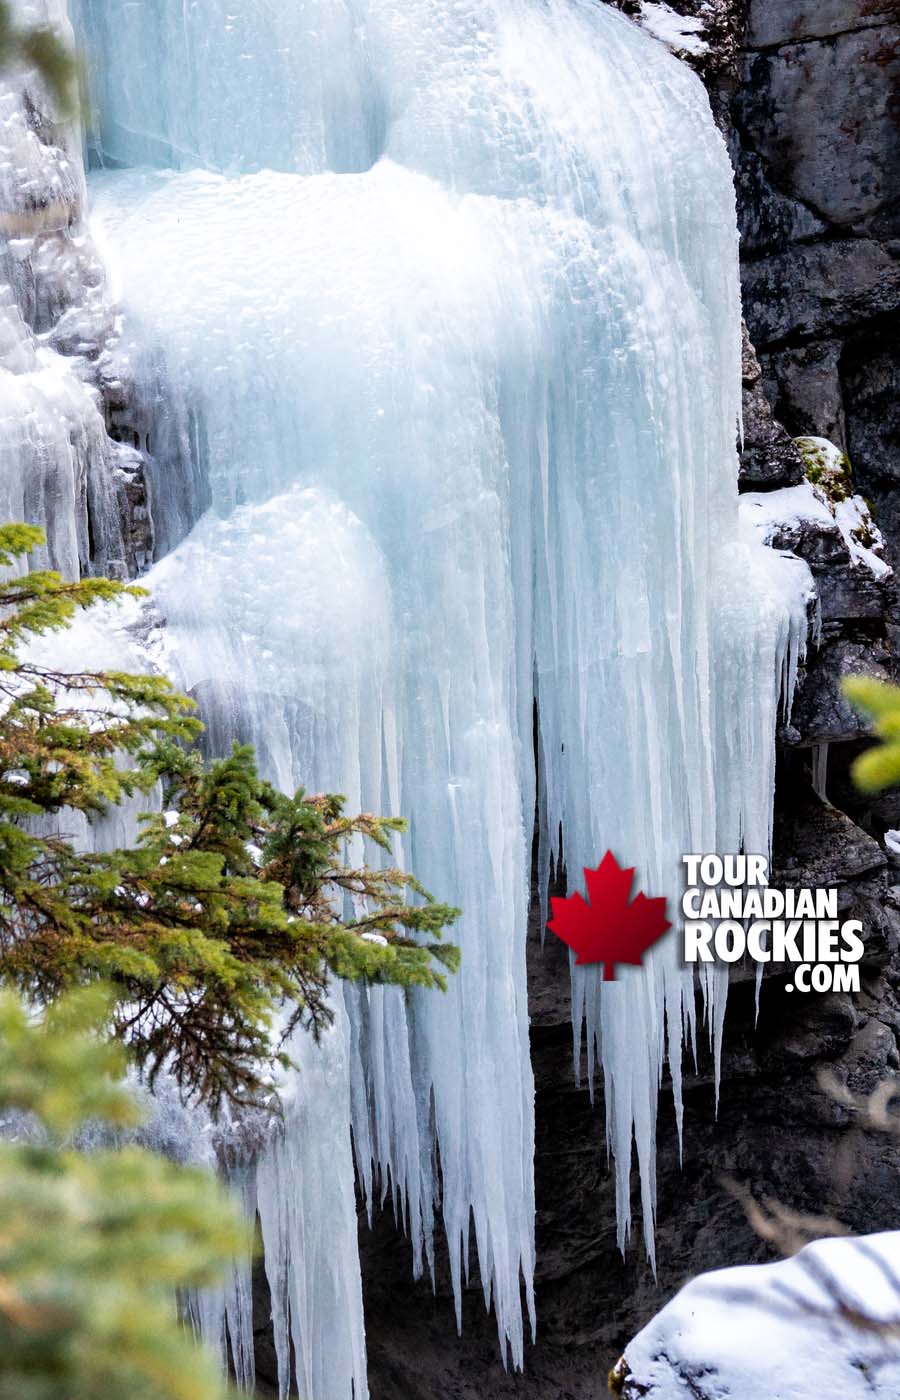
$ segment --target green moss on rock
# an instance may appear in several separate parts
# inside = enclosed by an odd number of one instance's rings
[[[815,437],[800,437],[794,440],[803,460],[807,479],[822,490],[833,504],[844,500],[853,494],[851,465],[848,456],[827,439]]]

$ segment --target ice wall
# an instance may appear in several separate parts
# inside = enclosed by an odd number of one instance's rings
[[[440,897],[461,905],[462,969],[446,997],[350,993],[346,1082],[360,1175],[371,1196],[391,1192],[408,1221],[416,1268],[430,1263],[434,1204],[444,1223],[458,1299],[472,1242],[504,1350],[520,1365],[534,1265],[533,1092],[528,1050],[524,949],[531,824],[537,796],[545,872],[561,826],[572,880],[608,848],[637,869],[647,892],[677,897],[682,851],[766,847],[770,826],[776,709],[805,637],[808,574],[739,532],[735,444],[741,378],[737,239],[730,166],[700,83],[663,48],[606,7],[577,0],[390,1],[74,0],[75,28],[88,48],[95,100],[93,221],[124,315],[117,363],[161,435],[189,423],[170,475],[157,474],[153,504],[160,537],[175,546],[150,574],[169,668],[202,698],[215,744],[250,736],[276,780],[346,791],[350,804],[408,815],[412,837],[398,852]],[[601,1060],[623,1243],[630,1229],[628,1178],[636,1140],[647,1245],[652,1250],[656,1097],[666,1056],[678,1089],[683,1027],[693,1030],[694,994],[671,937],[612,985],[579,970],[574,983],[575,1028]],[[336,1251],[353,1345],[329,1347],[303,1319],[321,1315],[314,1261],[296,1257],[324,1216],[302,1184],[316,1176],[287,1141],[268,1177],[265,1208],[298,1282],[282,1290],[315,1400],[363,1394],[361,1323],[352,1241]],[[350,1163],[346,1125],[331,1117],[325,1137],[340,1164]],[[712,1029],[720,1028],[725,989],[712,979],[706,988]],[[532,703],[540,702],[540,792],[532,761]],[[289,1223],[289,1195],[306,1203]]]

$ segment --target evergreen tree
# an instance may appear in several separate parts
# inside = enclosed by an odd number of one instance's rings
[[[8,993],[0,997],[0,1259],[0,1400],[225,1400],[227,1388],[216,1360],[179,1324],[174,1303],[175,1289],[217,1284],[226,1263],[249,1247],[249,1228],[209,1173],[181,1167],[139,1148],[76,1150],[72,1135],[89,1122],[94,1139],[104,1128],[108,1136],[136,1121],[135,1105],[119,1083],[124,1052],[99,1034],[109,1008],[103,988],[89,988],[62,997],[39,1023]]]
[[[865,676],[855,676],[846,678],[843,687],[847,698],[873,722],[873,731],[879,742],[860,755],[853,764],[852,773],[855,782],[862,791],[873,793],[900,783],[900,687]]]
[[[31,638],[68,627],[76,610],[142,590],[101,579],[67,582],[43,569],[0,582],[0,979],[42,1006],[72,987],[100,979],[114,988],[110,1025],[151,1083],[164,1065],[185,1091],[198,1093],[215,1111],[225,1098],[240,1104],[267,1100],[273,1069],[287,1061],[281,1047],[300,1019],[315,1032],[329,1019],[325,995],[329,973],[366,982],[445,989],[445,972],[458,966],[458,950],[440,939],[458,911],[436,901],[391,860],[392,839],[405,823],[368,814],[346,816],[341,796],[284,795],[259,778],[251,749],[237,745],[228,758],[206,764],[193,744],[201,727],[190,703],[160,676],[56,671],[21,651]],[[134,795],[162,791],[162,808],[143,817],[135,846],[97,853],[79,850],[67,835],[52,831],[80,812],[89,819]],[[10,572],[44,537],[31,525],[0,526],[0,568]],[[381,849],[377,868],[348,857],[367,843]]]

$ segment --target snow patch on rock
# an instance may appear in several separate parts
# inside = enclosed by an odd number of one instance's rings
[[[830,469],[827,476],[813,482],[808,478],[799,485],[766,492],[748,492],[741,496],[740,506],[742,517],[767,544],[791,526],[812,525],[826,531],[839,531],[852,564],[866,568],[879,581],[889,576],[892,570],[883,558],[884,540],[881,532],[872,518],[868,504],[861,495],[842,493],[834,488],[838,478]],[[829,465],[840,464],[840,480],[847,481],[847,461],[837,448],[823,439],[810,440],[827,446],[838,458],[828,457]]]
[[[615,1374],[625,1400],[687,1400],[772,1400],[773,1396],[802,1400],[820,1400],[827,1395],[849,1400],[894,1400],[900,1390],[900,1339],[887,1333],[900,1325],[900,1231],[859,1238],[832,1238],[811,1243],[792,1258],[770,1264],[728,1268],[694,1278],[630,1343]]]
[[[863,497],[855,495],[837,503],[834,510],[835,518],[853,562],[865,566],[879,579],[891,575],[892,569],[881,556],[884,546],[883,536],[872,519],[868,505]]]
[[[827,504],[807,480],[799,485],[766,492],[751,492],[743,494],[740,499],[741,517],[760,534],[763,543],[769,544],[777,532],[792,524],[814,523],[829,529],[834,529],[834,517]]]
[[[660,0],[644,0],[638,20],[641,26],[655,38],[667,45],[675,54],[688,54],[698,56],[708,53],[709,44],[703,36],[705,20],[701,17],[682,16]]]

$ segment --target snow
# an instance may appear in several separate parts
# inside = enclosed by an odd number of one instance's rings
[[[884,542],[882,535],[872,520],[868,504],[861,495],[848,495],[851,473],[850,463],[841,449],[828,439],[817,437],[800,437],[795,441],[803,457],[816,494],[827,505],[835,520],[854,564],[862,564],[878,579],[886,578],[892,571],[882,557]]]
[[[798,485],[765,492],[750,492],[742,494],[740,501],[741,512],[751,527],[758,531],[764,543],[769,543],[779,528],[806,523],[818,525],[828,530],[834,530],[834,517],[827,502],[808,480]]]
[[[883,536],[872,520],[869,508],[863,497],[855,495],[835,503],[834,511],[835,519],[854,563],[864,565],[877,579],[885,578],[891,575],[892,569],[880,555],[884,545]],[[870,540],[868,544],[861,543],[864,538]]]
[[[884,842],[887,849],[895,854],[900,855],[900,831],[893,829],[889,829],[884,834]]]
[[[732,168],[699,79],[621,15],[581,0],[407,1],[261,6],[254,0],[77,0],[74,14],[94,71],[101,154],[108,164],[158,167],[103,171],[92,180],[93,217],[121,303],[121,342],[109,366],[155,425],[151,479],[156,536],[169,550],[146,578],[159,619],[149,653],[200,699],[213,748],[250,738],[274,782],[345,792],[349,808],[405,814],[412,826],[392,855],[464,914],[453,932],[463,959],[446,995],[349,988],[327,1052],[304,1043],[304,1071],[291,1084],[287,1137],[267,1150],[253,1184],[267,1236],[283,1394],[290,1381],[289,1333],[309,1400],[346,1400],[366,1394],[349,1123],[369,1210],[388,1195],[408,1225],[414,1271],[432,1267],[435,1203],[448,1241],[458,1319],[472,1242],[504,1354],[521,1366],[534,1275],[533,1084],[529,1058],[525,958],[531,826],[537,796],[544,879],[562,826],[570,873],[612,851],[633,863],[647,892],[677,898],[683,851],[769,849],[776,727],[805,645],[811,580],[805,564],[770,551],[738,522],[735,432],[740,406],[740,306]],[[588,968],[573,973],[576,1061],[586,1024],[589,1068],[602,1067],[622,1247],[631,1233],[631,1156],[636,1143],[647,1251],[653,1256],[655,1108],[666,1059],[680,1122],[681,1028],[696,1042],[694,985],[673,935],[609,985]],[[227,1331],[247,1365],[246,1288],[234,1283],[203,1326]],[[703,987],[717,1057],[728,984],[716,969]],[[540,791],[531,761],[534,687],[540,706]]]
[[[838,1302],[881,1322],[900,1324],[900,1232],[861,1238],[835,1238],[814,1242],[790,1259],[770,1264],[731,1268],[698,1276],[679,1292],[625,1349],[625,1360],[631,1373],[624,1392],[651,1400],[769,1400],[774,1396],[792,1400],[819,1400],[826,1396],[840,1396],[844,1400],[894,1400],[900,1387],[900,1337],[883,1338],[837,1317]]]
[[[800,485],[764,492],[747,492],[740,497],[740,509],[743,518],[765,544],[771,542],[778,532],[809,523],[832,533],[837,527],[853,564],[864,567],[879,580],[891,576],[892,570],[881,556],[884,546],[883,536],[872,519],[868,505],[863,497],[855,495],[834,499],[824,485],[805,480]],[[843,474],[846,461],[835,446],[823,439],[807,439],[830,449],[829,462],[837,465]]]
[[[657,0],[643,0],[638,21],[645,30],[677,53],[696,55],[702,55],[708,51],[708,44],[703,37],[704,18],[680,15],[668,5]]]

